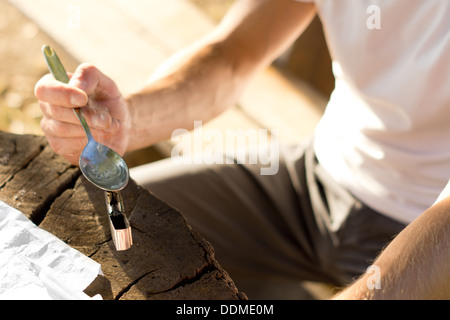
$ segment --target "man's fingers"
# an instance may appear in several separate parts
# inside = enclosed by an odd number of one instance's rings
[[[82,90],[74,86],[60,82],[49,77],[50,76],[45,76],[38,81],[35,87],[35,95],[39,100],[47,102],[53,105],[57,105],[69,108],[77,107],[81,107],[87,104],[88,100],[87,94]]]
[[[40,101],[39,104],[41,108],[44,117],[53,119],[57,121],[74,124],[79,124],[79,121],[76,116],[72,108],[68,108],[55,105],[46,102]]]
[[[87,140],[86,136],[82,137],[65,138],[55,137],[51,135],[46,135],[49,144],[55,153],[59,154],[63,156],[73,165],[78,165],[80,155],[86,144]]]
[[[85,138],[86,135],[82,127],[78,124],[72,124],[55,120],[44,116],[41,121],[41,127],[42,131],[46,134],[54,137],[65,138]]]
[[[69,84],[82,90],[88,95],[92,95],[96,99],[113,99],[120,95],[120,93],[118,90],[114,81],[100,71],[98,68],[91,64],[87,63],[83,63],[77,68],[72,77]]]
[[[105,130],[109,132],[114,132],[118,130],[116,120],[113,119],[107,109],[93,108],[88,105],[84,107],[83,106],[82,111],[84,116],[90,128],[101,130]],[[58,122],[76,125],[80,126],[80,122],[76,116],[72,108],[66,108],[49,104],[50,103],[40,102],[40,106],[43,113],[44,117],[58,121]]]

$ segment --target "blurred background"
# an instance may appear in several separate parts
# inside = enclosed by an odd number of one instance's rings
[[[40,56],[36,55],[35,47],[40,47],[44,37],[36,25],[28,21],[14,8],[4,0],[0,0],[0,112],[0,130],[18,133],[29,133],[40,134],[39,122],[41,113],[33,94],[33,89],[36,82],[45,71],[45,66],[42,62]]]

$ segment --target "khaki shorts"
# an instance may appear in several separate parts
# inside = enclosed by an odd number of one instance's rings
[[[278,173],[271,175],[261,175],[260,165],[238,164],[174,164],[170,158],[131,170],[131,176],[138,183],[181,212],[192,226],[214,246],[217,261],[226,269],[239,288],[240,279],[273,280],[300,281],[304,280],[325,282],[343,287],[363,273],[390,240],[406,226],[376,212],[362,203],[330,178],[317,161],[312,148],[312,142],[304,146],[285,149],[280,157]]]

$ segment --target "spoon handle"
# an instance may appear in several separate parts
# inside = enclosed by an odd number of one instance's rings
[[[42,49],[47,64],[50,71],[57,80],[64,83],[68,83],[70,79],[69,78],[65,69],[55,51],[48,45],[44,45]],[[93,139],[90,129],[84,116],[80,108],[73,108],[73,109],[83,128],[89,140]]]

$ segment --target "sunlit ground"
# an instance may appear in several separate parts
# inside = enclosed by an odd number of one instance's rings
[[[34,85],[41,75],[45,73],[45,63],[40,61],[41,57],[34,56],[33,51],[37,42],[41,43],[42,39],[42,35],[38,28],[32,23],[26,20],[4,0],[0,0],[0,58],[1,62],[0,67],[0,130],[18,133],[27,133],[40,134],[41,131],[39,125],[41,114],[39,107],[33,94]]]

